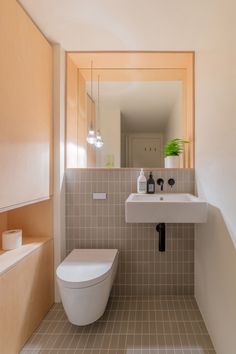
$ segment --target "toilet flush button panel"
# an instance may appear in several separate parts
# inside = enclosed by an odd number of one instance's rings
[[[107,194],[105,193],[93,193],[93,199],[96,200],[103,200],[107,199]]]

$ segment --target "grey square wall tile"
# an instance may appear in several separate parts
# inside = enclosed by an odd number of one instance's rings
[[[131,192],[136,192],[136,180],[140,170],[132,169],[118,170],[80,169],[68,169],[65,177],[66,189],[66,250],[68,254],[74,248],[119,248],[119,264],[118,273],[112,293],[114,295],[164,295],[193,294],[194,288],[194,227],[189,224],[168,224],[166,230],[166,253],[160,253],[158,249],[158,235],[155,229],[156,224],[125,224],[125,200]],[[162,177],[165,181],[164,191],[170,192],[171,190],[167,183],[168,178],[174,178],[176,182],[173,188],[172,192],[194,192],[194,171],[190,169],[183,170],[161,169],[153,169],[154,178]],[[95,192],[107,192],[107,200],[93,200],[91,194]],[[145,170],[146,175],[150,172]]]

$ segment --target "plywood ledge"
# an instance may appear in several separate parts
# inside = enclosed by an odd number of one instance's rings
[[[26,257],[39,248],[45,243],[53,239],[48,237],[24,237],[23,240],[23,245],[19,248],[13,250],[5,251],[1,249],[0,250],[0,276],[11,269],[12,268],[17,265],[17,263]]]
[[[50,199],[52,196],[53,195],[48,195],[50,196],[47,196],[40,198],[29,201],[24,202],[12,205],[6,207],[0,208],[0,213],[6,212],[8,211],[15,210],[15,209],[30,205],[45,201],[50,200]]]
[[[53,303],[54,299],[53,264],[53,243],[52,239],[47,239],[40,240],[34,237],[32,242],[26,243],[25,246],[35,245],[36,249],[31,250],[25,257],[16,263],[16,258],[12,268],[0,275],[0,354],[15,354],[20,352],[24,344],[38,326],[49,310]],[[0,255],[0,264],[2,258],[9,252]]]

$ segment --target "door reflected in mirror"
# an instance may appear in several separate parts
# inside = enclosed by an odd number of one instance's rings
[[[167,142],[173,139],[178,138],[190,141],[184,149],[181,159],[181,167],[193,167],[193,53],[177,53],[173,56],[169,53],[134,53],[130,52],[117,57],[116,53],[69,53],[67,59],[67,167],[132,168],[147,168],[164,167],[164,147]],[[87,137],[90,131],[99,132],[96,136],[101,137],[103,144],[96,144],[89,144]],[[150,54],[157,55],[154,59]]]
[[[99,106],[96,122],[97,127],[101,133],[104,143],[102,149],[95,149],[96,155],[96,167],[164,167],[164,163],[163,146],[170,140],[174,138],[183,136],[182,121],[182,83],[179,81],[129,81],[125,82],[115,81],[105,81],[100,83]],[[86,85],[87,92],[92,83],[88,82]],[[95,102],[99,102],[96,92],[94,95]]]

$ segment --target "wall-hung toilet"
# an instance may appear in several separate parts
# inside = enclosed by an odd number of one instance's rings
[[[114,249],[74,249],[64,260],[58,267],[56,271],[56,275],[63,306],[68,318],[70,322],[76,325],[86,325],[95,321],[103,315],[106,307],[113,282],[116,274],[118,263],[118,250]]]

